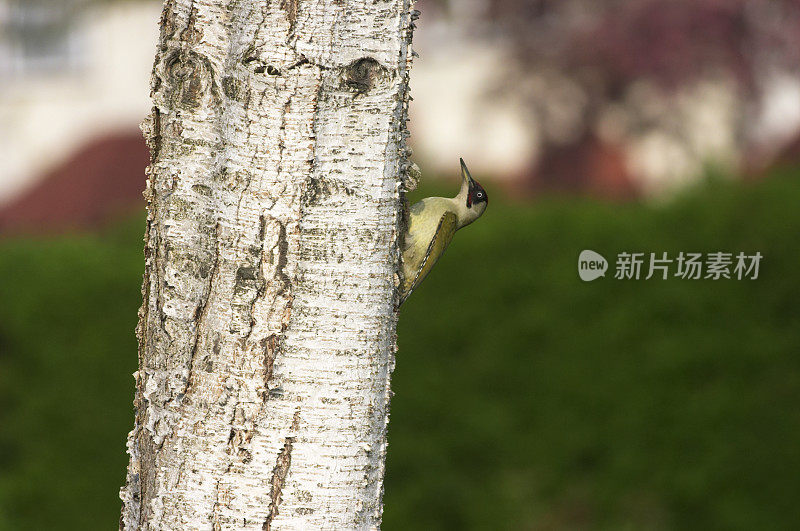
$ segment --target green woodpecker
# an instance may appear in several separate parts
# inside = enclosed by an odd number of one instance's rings
[[[428,197],[411,206],[409,213],[408,230],[405,236],[402,258],[404,281],[401,292],[400,305],[417,288],[436,263],[450,243],[456,231],[478,219],[484,212],[488,204],[488,195],[479,183],[472,178],[462,158],[461,160],[462,186],[456,198]]]

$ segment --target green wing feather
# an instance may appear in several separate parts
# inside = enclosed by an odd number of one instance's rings
[[[455,213],[449,212],[445,212],[440,220],[436,231],[429,245],[425,255],[416,274],[410,278],[406,278],[400,304],[417,288],[431,270],[452,240],[456,230],[457,221]]]

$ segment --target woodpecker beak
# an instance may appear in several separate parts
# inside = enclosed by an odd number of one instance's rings
[[[471,208],[472,204],[472,195],[476,189],[481,189],[480,185],[472,177],[462,157],[460,158],[462,177],[462,183],[461,190],[459,195],[465,199],[467,208]]]
[[[461,169],[462,173],[462,177],[465,183],[470,190],[474,187],[475,183],[463,159],[464,158],[460,158]]]

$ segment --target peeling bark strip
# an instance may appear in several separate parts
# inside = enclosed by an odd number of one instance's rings
[[[137,331],[140,346],[135,398],[136,418],[127,446],[130,457],[119,527],[126,529],[360,529],[380,526],[390,377],[394,362],[396,316],[393,310],[397,272],[401,185],[408,150],[405,144],[413,0],[361,2],[286,0],[165,0],[152,83],[153,112],[142,126],[152,152],[145,195],[148,205],[142,306]]]
[[[270,531],[273,519],[277,516],[281,498],[282,491],[291,463],[291,455],[294,438],[287,436],[284,446],[279,455],[274,470],[273,468],[272,478],[270,482],[271,488],[269,513],[267,519],[262,526],[262,531]]]
[[[281,498],[282,492],[289,469],[291,465],[291,456],[295,437],[286,437],[283,448],[279,454],[274,468],[270,482],[270,503],[269,514],[267,519],[262,526],[262,531],[270,531],[273,519],[277,516]],[[295,413],[292,425],[293,432],[299,427],[299,417],[300,411],[298,408]]]

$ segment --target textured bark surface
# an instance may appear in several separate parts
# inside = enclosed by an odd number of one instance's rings
[[[154,109],[143,127],[153,154],[146,194],[149,212],[145,242],[146,268],[139,325],[140,365],[136,374],[135,425],[128,439],[129,464],[120,527],[126,529],[344,529],[380,526],[390,376],[394,361],[400,189],[407,151],[404,144],[411,29],[411,0],[348,2],[337,0],[166,0],[152,86]]]

